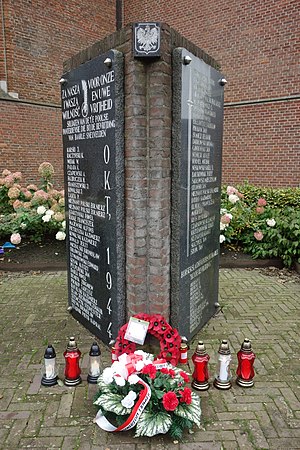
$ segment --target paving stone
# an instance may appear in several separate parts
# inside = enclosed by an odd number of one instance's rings
[[[221,443],[209,442],[206,443],[202,442],[198,442],[194,444],[180,444],[180,450],[222,450]]]
[[[300,447],[299,442],[299,438],[281,438],[279,439],[270,439],[269,442],[270,448],[274,450],[291,450],[295,449],[299,450]]]
[[[35,437],[33,438],[25,438],[21,439],[20,443],[18,448],[36,449],[40,450],[41,449],[61,449],[62,444],[63,442],[63,438],[61,437]]]
[[[270,419],[270,416],[264,411],[257,411],[256,413],[256,417],[259,423],[264,435],[267,439],[271,437],[278,437],[278,434],[272,423]]]
[[[175,444],[166,435],[152,438],[134,438],[134,432],[113,434],[104,432],[92,422],[96,411],[92,403],[97,387],[86,383],[89,350],[94,337],[67,313],[67,281],[65,272],[1,274],[1,306],[0,327],[2,334],[0,377],[0,448],[4,450],[20,449],[101,450],[128,450],[178,450],[275,449],[300,449],[300,364],[298,351],[300,340],[300,318],[298,312],[300,300],[300,279],[282,283],[279,276],[267,276],[258,270],[222,269],[220,273],[220,302],[223,308],[194,338],[189,353],[190,359],[199,339],[203,340],[211,357],[209,367],[211,387],[208,391],[200,394],[202,411],[201,428],[192,434],[185,434],[183,442]],[[73,388],[58,385],[51,388],[41,387],[40,380],[45,345],[50,342],[55,346],[60,377],[63,381],[64,360],[63,354],[69,338],[74,333],[81,352],[82,384]],[[244,389],[235,384],[236,355],[245,336],[250,338],[257,357],[255,364],[254,388]],[[212,385],[216,368],[216,355],[221,338],[227,338],[231,345],[233,385],[229,391],[218,391]],[[101,345],[104,366],[110,364],[110,349]],[[193,372],[193,365],[190,361],[189,371]]]
[[[232,441],[223,441],[222,444],[222,450],[237,450],[237,444],[236,440]]]
[[[40,374],[36,374],[33,378],[33,379],[28,390],[27,391],[27,395],[31,395],[36,394],[38,393],[41,387],[41,376]]]
[[[15,420],[10,429],[10,431],[8,435],[5,440],[5,445],[9,445],[11,449],[18,448],[18,445],[22,437],[22,433],[25,428],[26,428],[27,424],[27,419],[18,419],[20,420]]]
[[[57,417],[69,417],[71,414],[71,409],[75,392],[73,387],[72,390],[67,393],[64,393],[61,398],[61,400],[57,414]]]

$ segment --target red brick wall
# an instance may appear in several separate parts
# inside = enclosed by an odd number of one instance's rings
[[[0,4],[0,80],[5,80],[6,75],[5,70],[5,53],[4,38],[2,30],[3,30],[3,20],[1,8],[1,2]]]
[[[127,75],[125,81],[125,159],[126,229],[126,278],[128,315],[143,312],[147,312],[151,314],[160,314],[169,319],[170,309],[170,207],[171,185],[171,104],[172,95],[171,86],[171,67],[170,63],[171,55],[169,35],[163,34],[162,50],[165,57],[152,63],[143,63],[133,59],[131,49],[125,56],[125,71]]]
[[[60,103],[60,91],[58,82],[62,73],[63,62],[69,57],[115,30],[115,2],[110,0],[98,0],[94,1],[82,0],[36,0],[32,2],[25,0],[4,0],[5,35],[6,39],[8,76],[8,90],[18,92],[21,99],[29,99],[54,103]]]
[[[59,108],[40,107],[33,105],[20,104],[16,102],[8,101],[0,101],[1,133],[0,153],[1,173],[4,168],[14,171],[21,171],[24,178],[29,182],[39,182],[38,168],[41,162],[48,161],[53,164],[55,171],[54,180],[56,186],[63,187],[63,166],[62,141],[60,132],[61,122],[61,112]]]
[[[8,91],[18,93],[21,101],[56,104],[60,108],[60,89],[59,80],[63,71],[63,63],[67,58],[97,41],[115,30],[115,2],[110,0],[85,1],[81,0],[56,1],[36,0],[32,2],[25,0],[3,0]],[[22,171],[29,181],[35,178],[38,165],[44,161],[49,161],[54,165],[57,181],[61,186],[63,182],[61,125],[60,109],[45,106],[28,105],[24,103],[0,100],[0,168],[6,168]],[[3,38],[0,42],[0,80],[5,80],[3,44]],[[2,27],[0,33],[2,39]]]
[[[257,185],[276,186],[299,185],[300,161],[299,127],[300,107],[300,101],[289,101],[237,107],[226,108],[224,131],[223,170],[223,183],[242,182],[248,180]]]
[[[164,21],[200,47],[219,62],[228,81],[225,91],[225,102],[238,102],[298,95],[299,102],[299,29],[300,9],[298,0],[263,0],[230,0],[223,3],[204,0],[176,0],[172,1],[154,0],[133,0],[125,3],[124,23],[138,21]],[[295,186],[299,184],[299,178],[294,171],[285,170],[285,176],[281,178],[282,171],[281,158],[272,160],[270,153],[270,148],[283,153],[283,161],[288,147],[291,165],[297,167],[299,155],[295,150],[296,140],[291,140],[295,133],[295,102],[287,102],[284,108],[288,119],[283,127],[281,123],[283,104],[277,102],[269,104],[265,109],[255,105],[251,108],[251,140],[247,140],[244,134],[239,136],[240,122],[247,124],[249,107],[225,110],[225,127],[223,180],[229,180],[233,183],[245,178],[246,172],[250,182],[266,185],[281,186],[285,185]],[[271,157],[266,161],[263,174],[246,171],[245,165],[250,164],[249,168],[254,167],[257,160],[267,155]],[[237,158],[242,164],[236,171],[229,170],[235,163]],[[269,123],[270,114],[275,122]],[[231,146],[234,141],[234,158]],[[268,139],[264,139],[266,129]]]

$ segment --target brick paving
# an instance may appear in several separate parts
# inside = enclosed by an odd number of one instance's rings
[[[210,373],[213,381],[217,350],[221,339],[228,338],[233,354],[233,371],[236,367],[236,354],[245,336],[250,338],[257,357],[255,387],[245,390],[234,383],[231,390],[222,392],[212,387],[206,392],[200,394],[202,399],[202,426],[191,434],[187,433],[182,443],[177,443],[163,436],[151,438],[133,438],[133,432],[110,434],[100,430],[92,421],[96,411],[92,403],[96,387],[86,383],[88,355],[94,337],[72,318],[67,311],[67,285],[65,272],[41,273],[37,272],[12,274],[2,272],[0,279],[0,303],[1,307],[0,326],[1,333],[0,356],[0,448],[4,450],[23,449],[102,450],[159,450],[284,449],[300,449],[300,330],[299,323],[300,279],[291,275],[283,276],[281,271],[275,271],[272,277],[262,270],[220,269],[220,302],[222,309],[199,333],[191,344],[190,358],[194,350],[198,339],[204,340],[211,358]],[[63,353],[70,335],[75,336],[83,355],[81,363],[84,383],[74,388],[68,388],[62,385],[47,388],[40,386],[41,372],[44,351],[48,343],[52,343],[56,350],[61,379],[64,367]],[[102,346],[103,361],[106,366],[110,360],[109,350]]]

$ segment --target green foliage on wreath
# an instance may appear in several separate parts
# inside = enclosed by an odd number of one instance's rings
[[[138,422],[137,421],[135,437],[144,436],[151,437],[157,434],[166,434],[169,430],[171,426],[172,422],[171,415],[163,411],[159,412],[151,412],[146,409],[141,415]]]
[[[187,429],[192,429],[193,425],[193,422],[192,422],[187,419],[186,418],[174,415],[173,419],[172,424],[169,430],[169,433],[172,439],[177,440],[182,440],[184,430]]]

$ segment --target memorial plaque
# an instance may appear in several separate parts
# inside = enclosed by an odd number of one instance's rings
[[[64,75],[61,90],[64,158],[68,245],[68,266],[69,304],[75,317],[95,335],[107,344],[117,335],[119,328],[125,321],[124,258],[124,165],[123,124],[123,58],[120,52],[112,50],[107,53],[91,60]]]
[[[134,23],[134,46],[133,53],[135,57],[144,58],[151,58],[160,56],[160,34],[161,32],[160,23],[156,22],[148,22],[144,23]]]
[[[175,49],[173,57],[174,68],[173,133],[172,167],[173,171],[172,186],[172,216],[171,271],[171,310],[172,324],[178,326],[180,334],[190,338],[204,325],[215,312],[215,304],[218,300],[219,240],[222,130],[223,126],[223,88],[219,82],[222,76],[219,72],[185,49]]]

